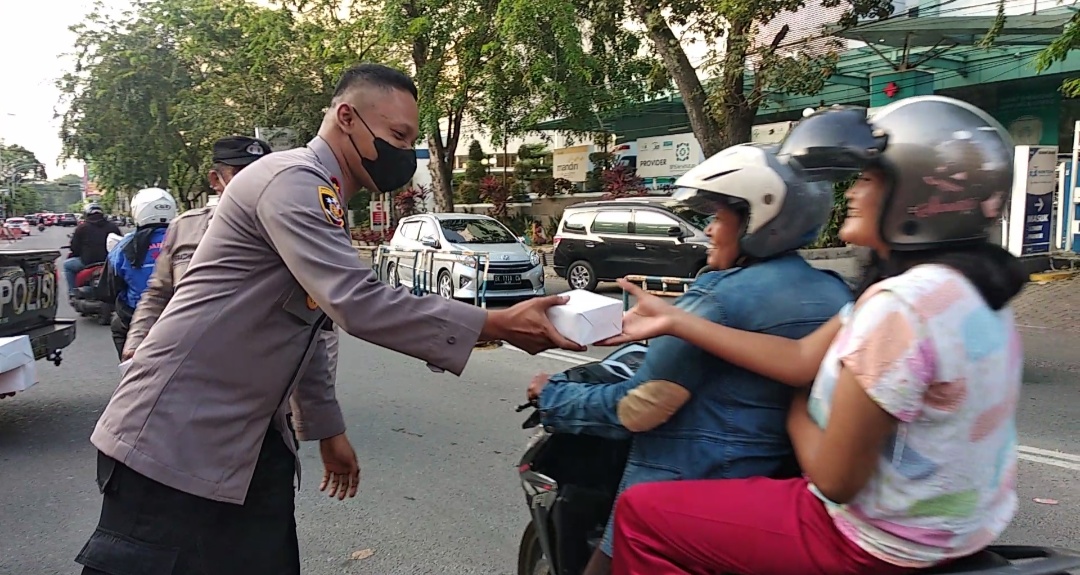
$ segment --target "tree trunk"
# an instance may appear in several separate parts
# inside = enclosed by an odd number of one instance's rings
[[[725,128],[719,139],[721,143],[722,149],[739,144],[749,142],[751,138],[753,125],[756,118],[756,106],[752,107],[743,99],[735,105],[726,109],[724,121]]]
[[[678,39],[668,25],[662,13],[658,10],[654,10],[640,3],[635,3],[635,10],[639,18],[646,26],[650,40],[678,89],[686,109],[691,129],[699,142],[706,157],[712,156],[724,149],[721,126],[709,112],[706,92],[693,66],[690,62]]]
[[[736,21],[730,23],[725,50],[724,68],[721,74],[722,106],[722,120],[724,128],[720,138],[723,148],[751,141],[753,127],[757,113],[764,98],[763,92],[765,88],[762,82],[763,75],[760,69],[754,76],[753,83],[748,92],[746,88],[746,74],[748,54],[748,40],[753,28],[752,21]],[[769,51],[775,51],[791,29],[785,24],[770,43]]]
[[[453,212],[454,208],[452,185],[452,174],[453,164],[447,161],[446,150],[441,141],[441,135],[437,133],[428,138],[429,153],[430,158],[428,167],[432,177],[432,191],[436,211],[443,213]]]

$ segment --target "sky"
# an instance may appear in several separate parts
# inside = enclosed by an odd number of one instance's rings
[[[71,173],[82,175],[82,162],[66,162],[63,166],[57,163],[62,148],[58,133],[60,122],[52,117],[60,95],[54,81],[70,68],[71,60],[62,56],[73,48],[74,35],[67,28],[81,19],[92,10],[93,0],[37,0],[33,2],[2,1],[3,7],[0,12],[4,30],[0,36],[0,139],[6,144],[18,144],[32,151],[45,166],[50,179]],[[107,5],[127,6],[123,0],[106,0]]]

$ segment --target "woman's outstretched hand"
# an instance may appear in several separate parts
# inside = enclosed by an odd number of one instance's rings
[[[601,341],[594,344],[600,346],[614,346],[670,334],[679,316],[685,312],[676,307],[671,305],[658,296],[649,294],[640,287],[624,279],[619,279],[618,283],[628,294],[636,299],[636,305],[624,314],[621,334]]]

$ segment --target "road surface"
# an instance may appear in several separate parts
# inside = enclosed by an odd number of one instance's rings
[[[525,416],[512,409],[522,400],[526,383],[536,371],[557,371],[585,358],[574,354],[548,353],[533,357],[507,347],[475,353],[462,379],[431,373],[423,364],[343,335],[337,392],[364,470],[358,498],[339,503],[316,491],[320,471],[316,444],[306,443],[301,450],[305,472],[296,506],[305,575],[365,574],[370,575],[513,575],[518,541],[528,518],[514,468],[528,434],[519,427]],[[73,558],[94,526],[101,502],[94,483],[94,455],[87,438],[117,382],[117,361],[107,328],[82,319],[77,339],[60,367],[38,363],[41,383],[16,397],[0,401],[0,575],[40,575],[77,573]],[[1025,388],[1019,423],[1025,458],[1021,465],[1020,513],[1006,537],[1007,541],[1080,547],[1080,456],[1053,453],[1080,454],[1076,370],[1080,361],[1074,351],[1072,360],[1042,362],[1037,381]],[[56,247],[66,242],[66,231],[52,229],[21,242],[21,247]],[[1034,498],[1057,500],[1057,505],[1035,503]]]

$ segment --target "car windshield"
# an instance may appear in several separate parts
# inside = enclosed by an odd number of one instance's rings
[[[491,244],[516,243],[517,239],[509,231],[496,221],[492,220],[476,218],[463,218],[461,219],[445,219],[440,221],[443,232],[448,242],[455,244]]]
[[[715,217],[714,215],[705,215],[693,210],[682,204],[678,203],[673,203],[667,206],[675,215],[691,224],[696,228],[703,231]]]

